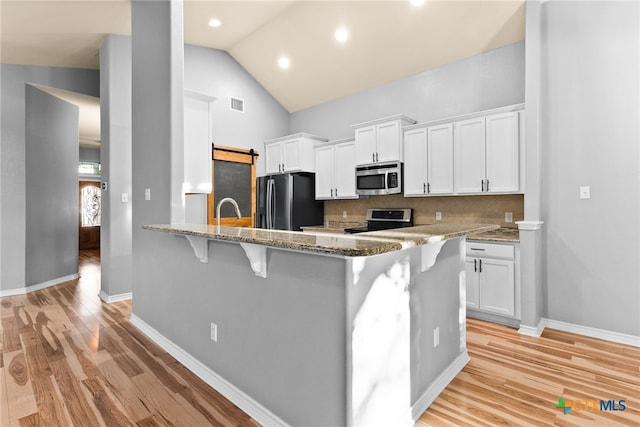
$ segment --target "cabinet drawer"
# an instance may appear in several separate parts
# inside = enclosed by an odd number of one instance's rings
[[[483,243],[472,241],[467,241],[466,248],[466,255],[474,257],[482,257],[508,259],[514,259],[514,246],[509,244],[495,244]]]

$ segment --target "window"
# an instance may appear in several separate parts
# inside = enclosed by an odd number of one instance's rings
[[[79,162],[78,173],[82,175],[100,175],[101,171],[101,164],[96,162]]]

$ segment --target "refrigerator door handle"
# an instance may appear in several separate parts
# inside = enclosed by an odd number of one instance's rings
[[[276,198],[277,194],[275,186],[275,180],[273,179],[270,181],[272,190],[271,191],[271,196],[272,200],[271,205],[272,212],[271,213],[271,223],[269,228],[271,229],[275,229],[276,214],[276,210],[277,200]]]
[[[272,222],[271,213],[271,208],[272,202],[271,198],[272,190],[272,181],[273,180],[269,179],[266,181],[267,186],[266,191],[266,223],[265,225],[268,230],[272,227],[271,222]]]

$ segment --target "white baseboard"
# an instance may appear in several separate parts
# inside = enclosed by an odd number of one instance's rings
[[[80,277],[78,273],[73,274],[65,276],[22,288],[12,289],[8,290],[0,291],[0,297],[4,297],[27,294],[28,293],[40,290],[63,283],[69,281],[77,279]]]
[[[536,327],[524,325],[521,324],[518,332],[523,335],[534,337],[540,337],[545,327],[545,319],[540,319]]]
[[[456,358],[433,382],[411,407],[411,412],[410,416],[413,421],[410,425],[412,426],[435,400],[466,365],[470,360],[470,358],[466,350]]]
[[[279,426],[286,427],[288,424],[243,392],[196,359],[194,357],[165,337],[141,319],[132,313],[130,322],[153,340],[157,344],[196,375],[254,419],[260,424],[266,426]]]
[[[614,332],[590,327],[563,322],[549,319],[544,319],[546,327],[576,334],[618,343],[636,347],[640,347],[640,337],[631,335]]]
[[[540,337],[545,327],[575,334],[604,340],[636,347],[640,347],[640,337],[596,328],[563,322],[545,318],[542,318],[536,327],[521,325],[518,331],[520,334],[533,337]]]
[[[107,294],[103,291],[101,290],[99,294],[100,299],[106,303],[112,303],[120,301],[128,300],[132,299],[132,292],[125,293],[111,296]]]

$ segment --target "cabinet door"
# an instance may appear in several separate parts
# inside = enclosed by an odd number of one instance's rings
[[[357,198],[355,173],[356,159],[355,142],[351,141],[335,145],[334,178],[334,185],[337,198]]]
[[[375,163],[376,143],[376,126],[369,126],[367,127],[359,128],[355,130],[356,161],[358,165]]]
[[[282,160],[282,153],[281,151],[282,147],[281,143],[274,143],[270,144],[265,144],[265,164],[266,174],[270,174],[282,172],[281,168]]]
[[[478,261],[477,259],[467,258],[465,262],[465,269],[466,291],[466,303],[467,307],[478,309],[479,307],[479,274],[477,271]]]
[[[480,270],[480,309],[489,312],[511,316],[515,315],[515,285],[514,262],[510,261],[487,259],[481,259],[482,264]]]
[[[282,141],[282,149],[283,157],[282,155],[283,171],[288,172],[293,171],[297,171],[302,170],[302,164],[300,140],[297,139]]]
[[[427,176],[428,194],[453,194],[453,124],[447,124],[445,125],[432,127],[428,128]]]
[[[315,179],[315,197],[317,200],[324,199],[329,199],[333,197],[334,181],[334,146],[323,146],[315,148],[315,168],[316,172]]]
[[[510,112],[486,117],[486,177],[488,181],[488,191],[493,193],[508,192],[515,192],[519,191],[519,141],[518,112]]]
[[[482,183],[485,179],[485,118],[478,118],[455,123],[454,154],[454,158],[455,164],[454,168],[455,178],[454,185],[456,193],[479,193],[483,192]]]
[[[386,123],[378,124],[376,133],[377,139],[377,152],[376,159],[378,162],[401,161],[402,159],[401,144],[401,129],[399,120]]]
[[[404,195],[422,195],[426,194],[427,151],[427,128],[409,130],[404,133],[404,150],[405,154],[404,171]]]

